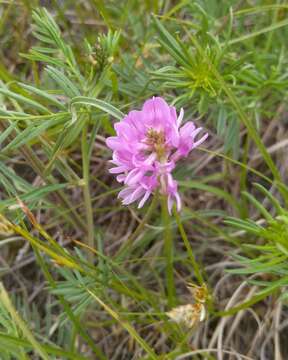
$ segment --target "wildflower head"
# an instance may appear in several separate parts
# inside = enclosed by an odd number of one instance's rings
[[[200,303],[197,303],[193,304],[181,305],[177,307],[166,313],[167,316],[171,319],[178,324],[182,324],[188,328],[192,328],[193,327],[205,319],[206,314],[204,305]]]
[[[115,124],[116,136],[110,137],[106,140],[107,146],[113,150],[113,157],[111,161],[115,166],[109,170],[115,175],[118,182],[124,183],[125,187],[119,194],[123,204],[127,205],[135,201],[139,201],[138,207],[141,208],[153,192],[158,188],[163,195],[167,196],[168,208],[170,215],[174,203],[176,203],[178,212],[181,208],[181,201],[178,191],[177,183],[172,176],[172,172],[178,160],[188,155],[191,150],[199,145],[207,138],[208,133],[196,141],[195,140],[202,128],[196,128],[193,122],[188,122],[181,127],[181,123],[183,118],[184,113],[182,108],[178,117],[175,108],[170,106],[160,97],[154,97],[145,102],[141,111],[131,111],[119,122]]]

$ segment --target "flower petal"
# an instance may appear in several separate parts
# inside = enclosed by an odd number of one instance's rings
[[[205,135],[196,142],[195,142],[193,146],[194,148],[200,145],[208,138],[209,134],[207,132]]]
[[[132,170],[131,170],[127,176],[125,180],[125,184],[132,185],[136,183],[143,177],[143,173],[141,169],[136,168]]]
[[[128,169],[124,166],[117,166],[119,167],[110,168],[109,171],[111,174],[117,174],[123,172],[124,172]]]
[[[177,125],[179,128],[181,124],[184,116],[184,109],[182,108],[181,107],[179,115],[177,119]]]
[[[150,197],[151,193],[150,191],[146,191],[143,197],[139,203],[138,206],[138,208],[142,208],[148,199]]]
[[[153,98],[146,101],[143,106],[142,111],[145,112],[145,122],[147,123],[147,127],[151,127],[155,130],[163,130],[167,124],[167,122],[171,122],[171,116],[170,109],[169,105],[165,102],[165,100],[160,97],[153,97]]]
[[[122,204],[127,205],[135,201],[143,195],[145,191],[141,186],[138,186],[131,194],[123,199]]]
[[[106,144],[110,149],[115,150],[119,150],[123,149],[123,144],[121,140],[120,141],[119,137],[110,137],[106,139]]]

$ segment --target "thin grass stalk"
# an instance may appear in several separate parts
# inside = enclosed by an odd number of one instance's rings
[[[94,231],[93,210],[91,201],[90,186],[90,176],[89,171],[90,165],[89,152],[89,148],[87,138],[88,123],[83,127],[82,136],[82,143],[81,141],[82,155],[83,176],[84,184],[83,189],[84,197],[84,201],[86,213],[87,227],[87,238],[86,242],[89,247],[93,249],[95,245],[94,236]],[[91,262],[93,261],[93,252],[89,251],[88,253],[88,257]]]
[[[259,294],[257,294],[250,299],[228,310],[215,312],[214,315],[217,317],[222,317],[234,315],[240,311],[250,308],[253,305],[257,303],[271,295],[278,292],[280,290],[276,287],[272,287],[274,288],[268,288],[267,290],[263,291]]]
[[[190,260],[194,271],[195,276],[200,286],[204,284],[204,280],[197,262],[194,256],[193,250],[186,233],[181,221],[180,217],[176,209],[174,207],[173,211],[176,222],[183,241],[187,251]]]
[[[106,312],[120,324],[124,328],[125,328],[130,335],[149,355],[149,359],[157,360],[158,358],[154,351],[149,345],[138,333],[128,322],[122,319],[121,318],[117,312],[101,300],[94,292],[87,288],[86,289],[86,290],[97,302],[99,304],[104,308]]]
[[[57,359],[61,359],[82,360],[87,360],[87,357],[82,356],[78,354],[70,352],[71,351],[66,351],[54,346],[45,344],[41,344],[42,348],[46,350],[50,355],[54,355],[57,356]],[[0,332],[0,341],[1,341],[5,344],[6,342],[7,346],[9,346],[13,344],[15,347],[21,346],[22,349],[25,349],[30,352],[33,347],[30,343],[22,338],[17,338],[11,335],[5,334],[7,333]],[[31,360],[31,356],[24,358],[30,360]]]
[[[170,216],[168,212],[167,201],[167,197],[162,195],[161,200],[162,218],[162,222],[164,230],[164,256],[166,260],[166,284],[168,299],[168,305],[171,307],[175,306],[176,302],[176,294],[174,276],[174,251],[172,231],[171,221]]]

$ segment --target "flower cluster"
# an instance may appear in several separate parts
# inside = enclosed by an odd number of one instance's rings
[[[106,143],[109,148],[113,150],[113,160],[110,161],[116,166],[110,169],[110,173],[117,174],[117,181],[125,185],[124,189],[118,194],[125,206],[135,201],[139,200],[139,209],[143,206],[152,193],[157,189],[160,189],[160,193],[167,196],[168,208],[170,215],[175,201],[178,212],[181,208],[181,201],[177,187],[177,183],[172,176],[172,172],[178,160],[188,155],[190,151],[199,145],[207,138],[208,133],[195,142],[195,138],[203,128],[196,128],[193,122],[187,122],[181,127],[184,112],[182,108],[178,117],[176,111],[175,107],[170,106],[160,97],[154,97],[145,102],[141,111],[131,111],[125,116],[123,120],[115,124],[116,136],[107,138]]]

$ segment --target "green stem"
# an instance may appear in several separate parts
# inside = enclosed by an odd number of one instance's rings
[[[174,269],[173,265],[174,261],[174,252],[173,245],[172,230],[170,217],[168,212],[167,201],[167,197],[163,195],[161,199],[162,213],[162,221],[164,229],[164,255],[166,259],[166,284],[168,295],[168,303],[170,307],[176,306],[175,305],[176,293],[175,289],[174,274]]]
[[[186,233],[183,226],[179,215],[176,209],[174,207],[173,211],[177,225],[183,241],[188,253],[191,263],[192,264],[195,276],[201,286],[204,282],[200,269],[195,259],[191,245],[189,241]]]
[[[83,189],[85,209],[86,209],[87,231],[87,240],[86,244],[91,248],[94,249],[94,229],[93,212],[91,200],[90,189],[90,180],[89,169],[90,165],[89,150],[87,139],[87,129],[88,125],[85,125],[82,132],[82,154],[83,176],[84,184]],[[92,261],[93,259],[93,252],[89,251],[88,254],[89,260]]]

